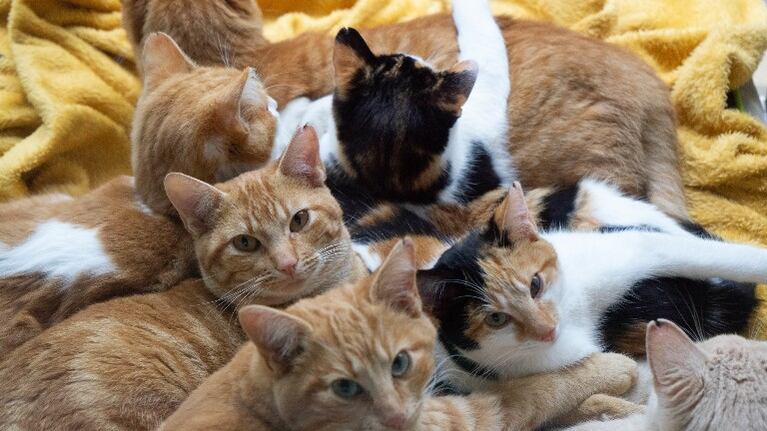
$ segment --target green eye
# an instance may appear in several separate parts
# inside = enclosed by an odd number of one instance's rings
[[[539,274],[537,272],[533,277],[531,281],[530,288],[530,293],[532,298],[536,298],[540,293],[542,286],[542,281]]]
[[[290,231],[295,233],[300,231],[304,228],[307,223],[309,219],[309,214],[308,210],[304,209],[299,211],[295,214],[291,220],[290,225]]]
[[[401,377],[409,371],[411,364],[411,358],[408,352],[403,350],[396,355],[392,363],[391,372],[393,377]]]
[[[358,383],[354,381],[349,379],[342,378],[336,380],[332,382],[331,387],[334,393],[339,397],[347,399],[352,398],[362,393],[362,387]]]
[[[491,312],[485,317],[484,321],[487,326],[498,329],[503,327],[507,325],[510,320],[510,316],[508,314],[500,312]]]
[[[258,249],[261,243],[254,237],[249,235],[238,235],[232,239],[232,243],[235,248],[240,251],[245,252],[252,252]]]

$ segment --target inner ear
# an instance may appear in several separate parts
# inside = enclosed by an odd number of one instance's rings
[[[493,217],[491,226],[494,226],[498,230],[497,234],[503,235],[511,244],[518,241],[528,241],[533,242],[539,239],[538,231],[534,221],[528,209],[525,195],[519,182],[514,182],[510,188],[505,198],[495,211]]]
[[[338,33],[336,37],[333,55],[334,73],[336,91],[342,94],[352,81],[358,72],[369,65],[373,63],[376,57],[358,31],[352,28],[342,28]]]
[[[664,319],[660,319],[651,323],[647,326],[646,341],[646,351],[656,388],[664,393],[666,388],[692,390],[700,383],[699,377],[706,368],[706,355],[679,327],[672,322]]]
[[[246,134],[250,132],[250,127],[248,121],[250,111],[260,108],[267,108],[268,97],[265,93],[261,82],[253,68],[246,68],[240,75],[235,84],[231,92],[226,94],[220,106],[221,120],[231,128],[236,130],[241,133]]]
[[[283,372],[290,369],[297,357],[303,352],[311,333],[311,328],[309,324],[300,318],[291,315],[283,311],[268,307],[256,305],[242,307],[238,313],[240,324],[243,330],[258,349],[270,368],[274,371],[279,371]]]
[[[434,97],[437,104],[441,109],[452,113],[457,116],[460,116],[462,108],[468,99],[475,83],[479,72],[478,66],[476,62],[469,60],[465,60],[455,65],[447,71],[442,73],[443,77],[439,84],[435,89]]]
[[[320,157],[318,136],[312,126],[306,125],[298,129],[279,160],[279,169],[282,174],[288,177],[303,181],[313,187],[322,187],[326,178],[325,174],[324,165]]]
[[[155,87],[170,77],[177,74],[189,72],[195,68],[195,64],[181,49],[171,37],[164,33],[152,33],[145,40],[142,53],[142,67],[144,86],[150,89]]]

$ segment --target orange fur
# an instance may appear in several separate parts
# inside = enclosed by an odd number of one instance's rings
[[[357,283],[334,289],[314,298],[302,300],[283,312],[261,307],[245,308],[239,313],[242,325],[251,340],[237,354],[232,361],[203,383],[159,429],[164,430],[243,429],[308,431],[335,430],[472,430],[531,429],[598,392],[621,393],[629,388],[634,378],[634,365],[623,356],[607,354],[596,355],[565,371],[515,380],[511,383],[494,387],[492,392],[473,394],[467,397],[431,397],[425,391],[434,367],[432,354],[437,331],[422,311],[415,284],[415,258],[412,244],[405,241],[397,245],[377,272]],[[351,398],[343,398],[333,392],[333,381],[352,378],[364,391]],[[392,374],[393,362],[400,352],[407,352],[411,362],[407,372],[398,376]]]
[[[586,175],[612,181],[627,193],[647,197],[662,209],[681,219],[688,219],[678,166],[674,112],[669,99],[668,89],[645,63],[622,49],[549,24],[497,17],[508,48],[512,87],[509,103],[509,148],[526,187],[569,186]],[[141,0],[123,0],[127,24],[141,21],[144,34],[150,31],[165,31],[179,38],[212,38],[213,34],[228,33],[227,39],[236,40],[239,35],[226,27],[240,28],[248,25],[253,43],[243,48],[238,42],[230,46],[235,64],[253,64],[265,80],[266,86],[281,106],[300,95],[314,98],[331,93],[334,87],[332,37],[314,33],[303,34],[293,39],[273,44],[265,43],[260,36],[260,14],[235,15],[222,6],[198,16],[197,26],[189,27],[187,22],[172,17],[189,14],[184,9],[202,8],[195,1]],[[457,56],[454,24],[447,13],[360,31],[373,50],[378,53],[405,52],[425,58],[437,68],[446,69],[455,63]],[[143,36],[134,32],[134,43]],[[249,9],[258,7],[250,0]]]

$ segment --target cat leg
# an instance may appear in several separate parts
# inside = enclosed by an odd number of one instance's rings
[[[640,413],[644,413],[646,407],[618,397],[603,394],[595,394],[582,403],[578,408],[562,417],[557,419],[556,424],[559,426],[570,426],[588,421],[597,420],[603,421],[623,418]]]

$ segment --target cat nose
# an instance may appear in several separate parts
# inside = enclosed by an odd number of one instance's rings
[[[405,429],[407,419],[404,413],[398,412],[400,413],[393,413],[388,415],[383,418],[382,424],[387,428],[395,430],[401,430]]]
[[[545,342],[553,342],[555,339],[557,335],[557,327],[555,326],[541,332],[538,337],[540,341]]]
[[[287,275],[291,278],[294,278],[297,260],[293,255],[288,257],[283,257],[278,260],[277,265],[277,269],[281,272]]]

